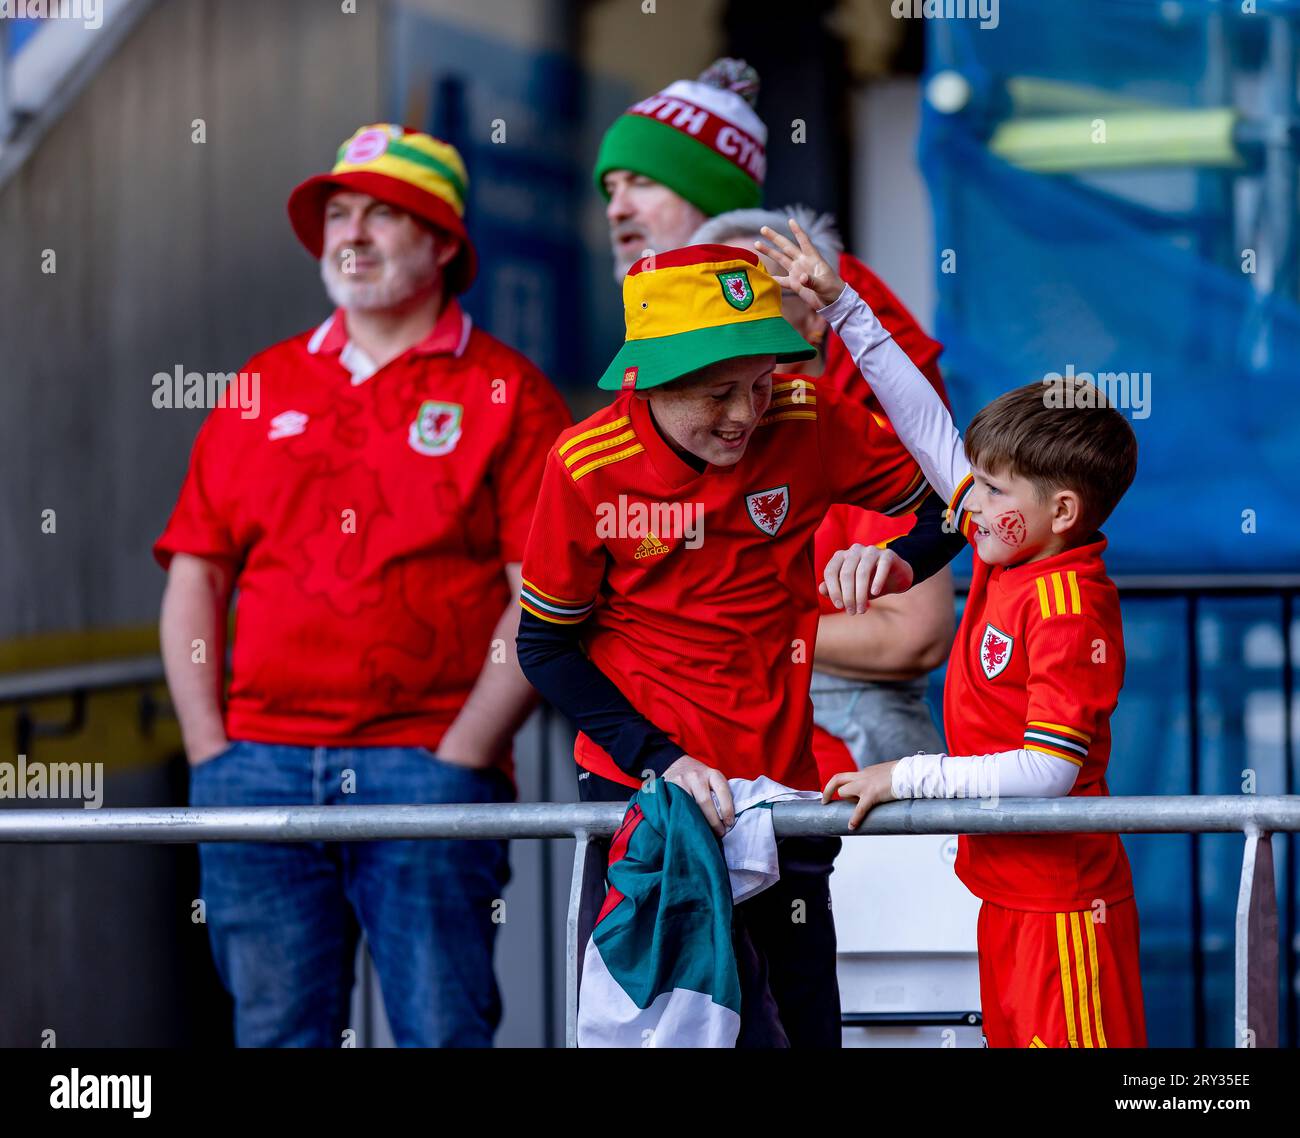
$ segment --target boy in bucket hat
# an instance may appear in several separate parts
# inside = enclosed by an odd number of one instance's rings
[[[583,800],[626,800],[647,778],[660,775],[688,790],[718,834],[734,820],[727,779],[765,776],[797,789],[817,788],[808,693],[819,603],[812,565],[813,533],[832,502],[848,502],[894,515],[936,502],[914,462],[868,410],[805,376],[772,374],[777,362],[808,359],[814,351],[781,316],[781,290],[752,253],[727,246],[703,245],[674,250],[636,263],[623,284],[627,340],[598,383],[619,394],[612,404],[561,435],[550,452],[524,560],[519,654],[526,676],[581,729],[574,749]],[[737,933],[754,946],[737,952],[742,972],[741,1046],[839,1046],[840,1026],[828,877],[839,839],[790,838],[780,841],[781,881],[737,908]],[[791,923],[794,902],[806,912],[806,923]]]
[[[520,563],[547,449],[570,418],[557,392],[528,360],[474,326],[456,299],[476,274],[475,253],[463,223],[466,177],[457,151],[436,139],[391,123],[362,127],[341,147],[331,172],[304,181],[288,201],[294,230],[319,264],[335,309],[318,327],[260,352],[245,368],[262,376],[261,417],[215,409],[199,432],[179,502],[154,552],[168,573],[159,639],[191,769],[191,804],[206,806],[485,803],[513,800],[510,743],[535,700],[515,661],[497,648],[514,641]],[[510,872],[504,841],[395,841],[352,843],[202,843],[200,857],[208,930],[218,971],[235,1000],[235,1038],[240,1046],[338,1046],[348,1023],[357,936],[364,931],[399,1046],[487,1046],[502,1014],[492,962],[500,899]],[[230,693],[223,699],[227,609],[238,586]]]
[[[726,243],[750,250],[760,224],[783,224],[788,213],[770,217],[760,210],[766,162],[767,130],[757,111],[760,75],[746,61],[722,57],[694,79],[680,79],[626,109],[605,131],[594,165],[594,180],[604,200],[615,273],[619,283],[638,257],[687,245]],[[814,654],[814,751],[825,775],[922,749],[931,750],[940,744],[925,697],[927,673],[941,661],[953,636],[952,576],[945,570],[920,588],[888,599],[863,620],[847,620],[823,601]],[[927,335],[885,283],[868,266],[847,252],[834,234],[838,271],[857,289],[909,357],[943,393],[937,361],[942,347]],[[786,296],[787,315],[803,336],[819,347],[819,357],[800,370],[822,377],[821,388],[832,387],[884,414],[838,337],[796,298]],[[814,566],[820,570],[832,552],[852,543],[880,544],[910,530],[911,518],[891,518],[839,504],[830,510],[817,535]],[[821,240],[833,237],[825,218],[815,227]]]

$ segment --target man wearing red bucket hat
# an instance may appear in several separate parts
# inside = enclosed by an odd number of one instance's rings
[[[768,777],[796,789],[815,789],[820,781],[812,750],[811,665],[820,609],[813,569],[813,536],[829,505],[840,501],[894,516],[931,503],[928,534],[939,532],[941,507],[914,462],[865,405],[810,377],[772,373],[776,364],[816,355],[782,315],[780,287],[750,252],[723,245],[695,245],[634,263],[623,284],[626,341],[598,384],[618,394],[611,405],[560,435],[548,458],[524,560],[519,645],[524,674],[581,729],[574,749],[583,800],[625,800],[652,775],[686,788],[718,834],[735,818],[728,780]],[[736,907],[737,959],[757,964],[742,966],[740,1046],[839,1046],[840,1020],[829,876],[838,838],[784,838],[778,844],[781,881]],[[885,592],[908,587],[912,572],[903,564]]]
[[[191,802],[203,806],[492,802],[513,799],[510,740],[532,705],[533,694],[512,656],[520,562],[547,449],[570,418],[554,387],[524,358],[474,326],[455,298],[475,279],[476,257],[463,221],[467,180],[461,157],[447,143],[393,124],[365,126],[341,146],[333,169],[296,187],[288,203],[292,227],[319,265],[335,310],[320,326],[261,352],[245,368],[262,379],[259,418],[215,409],[199,432],[180,499],[154,553],[169,573],[161,620],[162,652],[192,771]],[[508,865],[504,842],[395,841],[354,844],[201,844],[200,854],[206,917],[217,968],[234,998],[236,1042],[248,1046],[339,1046],[346,1036],[357,936],[364,930],[398,1045],[489,1045],[501,1014],[491,952]],[[223,698],[227,610],[238,587],[229,693]]]

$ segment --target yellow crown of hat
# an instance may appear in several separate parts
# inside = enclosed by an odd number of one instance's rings
[[[397,124],[385,123],[362,126],[339,147],[331,172],[307,179],[291,193],[287,209],[296,234],[315,258],[322,256],[325,202],[333,191],[348,190],[365,193],[402,209],[461,240],[460,251],[446,269],[448,284],[452,292],[463,292],[473,280],[477,269],[476,255],[464,225],[468,179],[462,158],[453,146],[431,136]]]
[[[338,148],[336,162],[331,171],[335,175],[361,171],[383,174],[421,189],[445,201],[460,218],[464,216],[468,177],[463,161],[454,147],[429,135],[394,124],[373,124],[360,128]]]
[[[816,352],[782,316],[780,287],[759,262],[755,254],[725,245],[697,245],[646,257],[635,264],[624,279],[623,289],[626,336],[624,345],[597,385],[606,390],[656,387],[724,359],[772,354],[781,362],[811,358]]]

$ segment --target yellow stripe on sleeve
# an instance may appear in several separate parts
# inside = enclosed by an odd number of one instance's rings
[[[1044,753],[1064,760],[1081,768],[1084,760],[1075,755],[1054,749],[1048,745],[1040,742],[1024,742],[1023,750]]]
[[[1060,571],[1051,573],[1053,592],[1055,603],[1055,611],[1057,615],[1064,615],[1066,611],[1066,605]]]
[[[629,429],[617,435],[596,441],[573,452],[564,458],[565,465],[571,468],[583,458],[591,454],[618,446],[628,442],[636,437],[634,430]]]
[[[947,504],[950,510],[955,512],[957,507],[957,503],[963,498],[973,483],[973,474],[967,473],[954,489],[952,496]]]
[[[563,455],[571,448],[590,438],[626,427],[630,424],[630,416],[623,416],[611,422],[592,428],[571,438],[558,448],[558,454]]]
[[[1069,570],[1067,574],[1071,601],[1071,612],[1077,615],[1081,614],[1081,602],[1077,579],[1077,574],[1075,570]]]
[[[1074,1011],[1074,1000],[1070,975],[1068,945],[1066,930],[1066,913],[1057,913],[1056,917],[1059,961],[1063,1000],[1069,1046],[1078,1048]]]
[[[587,613],[573,617],[563,617],[542,611],[529,604],[526,599],[520,597],[520,606],[533,615],[549,623],[560,625],[569,625],[582,623],[591,614]]]
[[[1041,616],[1045,619],[1051,616],[1047,595],[1045,582],[1043,578],[1039,577],[1036,581],[1039,597]]]
[[[1043,721],[1029,721],[1028,726],[1044,728],[1075,738],[1085,743],[1091,743],[1091,737],[1082,731],[1060,724]]]
[[[781,410],[775,413],[768,412],[759,420],[758,425],[764,425],[785,420],[816,420],[818,416],[816,410]]]
[[[572,471],[572,476],[575,482],[592,471],[609,464],[627,458],[644,451],[644,447],[640,443],[636,443],[631,446],[588,462],[584,465]]]
[[[815,398],[815,384],[805,379],[798,379],[791,381],[773,382],[772,389],[774,398],[779,392],[804,390],[810,398]]]

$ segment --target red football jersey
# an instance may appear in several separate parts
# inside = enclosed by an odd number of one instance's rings
[[[644,717],[692,756],[737,778],[767,775],[791,787],[814,790],[819,784],[810,746],[811,706],[808,695],[819,608],[812,559],[814,532],[831,502],[842,501],[896,515],[914,508],[928,489],[919,470],[893,434],[880,428],[866,408],[806,377],[776,376],[772,402],[737,465],[696,471],[661,438],[646,401],[629,392],[560,437],[548,460],[524,563],[522,604],[531,614],[556,623],[590,622],[583,639],[587,653]],[[574,752],[580,766],[628,786],[637,786],[598,745],[580,734]]]
[[[1039,561],[1013,566],[989,566],[976,555],[969,595],[949,660],[944,697],[944,724],[951,755],[978,755],[1023,749],[1045,752],[1080,766],[1071,797],[1108,795],[1104,776],[1111,749],[1110,721],[1123,683],[1125,658],[1118,590],[1107,576],[1102,556],[1107,541],[1099,539]],[[1058,835],[977,835],[960,837],[955,871],[975,895],[1010,909],[1055,912],[1089,910],[1098,899],[1112,905],[1133,895],[1132,880],[1124,849],[1116,834],[1066,834]],[[971,481],[968,475],[953,497],[960,501]]]
[[[260,415],[244,419],[237,408],[212,411],[200,430],[177,506],[154,551],[164,568],[178,551],[228,561],[237,568],[236,616],[225,731],[233,738],[304,745],[437,745],[467,697],[484,663],[495,624],[510,599],[503,564],[521,561],[546,453],[571,417],[554,387],[525,358],[476,328],[452,300],[427,339],[377,371],[349,339],[341,311],[319,327],[255,355],[244,370],[260,375]]]

